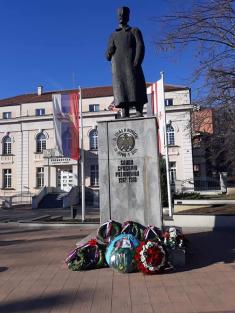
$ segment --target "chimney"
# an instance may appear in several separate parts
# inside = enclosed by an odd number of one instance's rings
[[[37,89],[37,95],[40,96],[42,95],[43,90],[43,86],[38,86]]]

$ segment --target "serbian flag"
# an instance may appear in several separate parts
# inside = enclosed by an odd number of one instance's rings
[[[148,101],[147,110],[147,115],[150,116],[155,116],[157,117],[158,125],[158,134],[159,148],[159,152],[163,154],[164,152],[164,139],[165,117],[165,104],[163,76],[161,76],[161,79],[151,85],[147,88]]]
[[[64,157],[68,157],[77,161],[79,157],[79,97],[79,93],[71,93],[69,94],[54,94],[52,98],[55,135],[57,147],[59,151]]]

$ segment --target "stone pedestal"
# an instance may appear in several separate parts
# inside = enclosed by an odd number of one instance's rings
[[[155,117],[149,118],[141,118],[123,119],[111,121],[98,122],[99,154],[99,173],[101,224],[111,219],[121,222],[129,220],[133,220],[145,225],[150,224],[162,228],[162,217],[160,189],[159,159],[158,148],[157,124]]]

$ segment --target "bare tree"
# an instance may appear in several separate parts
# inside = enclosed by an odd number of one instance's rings
[[[204,85],[201,95],[194,104],[203,107],[213,107],[213,134],[208,134],[205,138],[205,143],[210,152],[208,155],[213,165],[219,170],[225,170],[231,168],[235,168],[235,7],[235,0],[192,0],[192,6],[177,10],[170,14],[154,19],[159,24],[158,26],[161,30],[156,39],[156,47],[162,51],[177,50],[181,50],[188,46],[193,46],[197,65],[192,78],[195,80],[204,78]],[[197,122],[206,124],[209,119],[202,114]]]
[[[235,19],[234,0],[193,0],[190,9],[186,8],[158,18],[156,20],[161,30],[158,34],[156,41],[156,47],[164,51],[168,51],[174,49],[181,49],[190,45],[195,47],[195,55],[198,65],[194,73],[195,80],[203,76],[205,79],[205,84],[207,91],[207,98],[203,99],[206,104],[222,104],[230,102],[234,102],[235,95]]]

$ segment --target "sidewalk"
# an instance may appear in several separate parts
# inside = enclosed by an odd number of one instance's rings
[[[218,231],[214,232],[204,230],[193,232],[188,229],[188,236],[190,243],[187,267],[181,271],[168,273],[161,275],[145,276],[140,273],[128,274],[121,274],[114,272],[109,268],[84,272],[72,272],[67,269],[64,260],[68,252],[74,248],[77,241],[96,229],[91,227],[43,228],[13,227],[9,225],[0,224],[0,313],[89,313],[107,313],[111,312],[118,313],[189,312],[235,312],[235,232]]]

